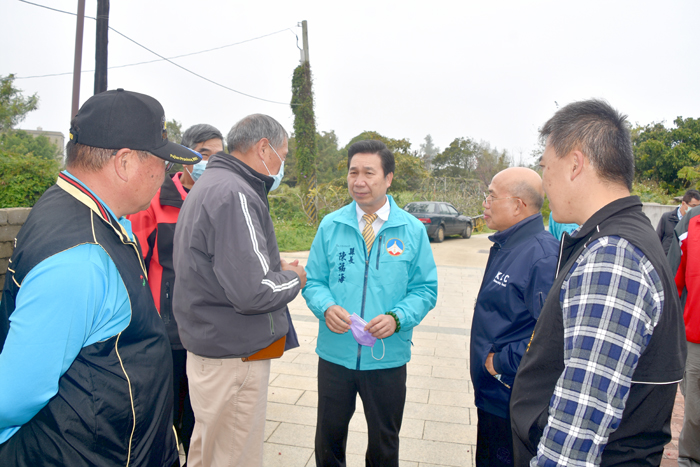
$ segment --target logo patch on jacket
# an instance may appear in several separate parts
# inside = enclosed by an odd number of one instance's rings
[[[386,249],[389,254],[393,256],[399,256],[403,253],[404,249],[404,245],[402,241],[396,238],[393,238],[388,241],[386,245]]]
[[[493,280],[493,282],[503,287],[506,287],[510,275],[506,275],[499,271],[496,275]]]

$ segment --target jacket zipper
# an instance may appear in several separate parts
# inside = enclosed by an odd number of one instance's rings
[[[379,236],[379,237],[377,253],[376,268],[378,271],[379,267],[379,262],[381,250],[382,240],[382,235]]]
[[[365,303],[366,297],[368,279],[369,263],[371,253],[371,249],[369,252],[366,251],[365,269],[363,290],[361,308],[361,316],[363,320],[364,318]],[[360,366],[362,345],[358,343],[356,370],[360,370]]]
[[[273,318],[271,313],[271,311],[268,315],[270,322],[271,335],[275,335],[274,327],[274,323]]]
[[[164,322],[165,323],[169,323],[170,319],[170,313],[169,311],[171,307],[169,306],[170,298],[170,284],[168,280],[165,284],[165,297],[166,301],[164,310],[162,305],[161,308],[161,316]]]

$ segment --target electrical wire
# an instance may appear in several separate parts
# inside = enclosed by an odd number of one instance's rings
[[[282,32],[289,31],[293,33],[297,38],[297,48],[301,49],[298,45],[298,37],[291,28],[286,28],[275,32],[238,42],[200,51],[169,57],[167,59],[176,59],[200,54],[218,50],[225,48],[230,47],[274,35]],[[164,61],[166,59],[158,59],[145,61],[128,64],[111,66],[107,69],[114,69],[123,68],[148,64]],[[28,79],[50,77],[68,75],[73,75],[72,71],[68,72],[40,75],[16,77],[15,79]],[[88,73],[93,72],[96,70],[82,70],[81,73]]]
[[[169,58],[163,56],[134,40],[110,26],[109,29],[123,37],[138,46],[159,57],[160,59],[111,67],[108,68],[121,68],[157,62],[160,61],[166,61],[175,66],[197,77],[217,86],[241,95],[266,102],[284,105],[291,105],[286,102],[275,101],[251,95],[234,89],[212,80],[172,61],[172,59],[195,55],[225,48],[252,41],[283,32],[288,30],[296,36],[298,45],[298,36],[291,28],[286,28],[278,31],[254,38],[249,39],[235,43],[196,52],[176,56]],[[25,0],[17,0],[23,3],[70,15],[77,16],[77,14],[72,12],[57,9]],[[22,79],[39,78],[57,76],[72,74],[72,72],[62,73],[32,76],[26,77],[17,76],[15,79]],[[84,17],[95,21],[95,17],[85,16]],[[95,70],[87,70],[81,72],[89,72]],[[290,104],[294,106],[300,104]]]

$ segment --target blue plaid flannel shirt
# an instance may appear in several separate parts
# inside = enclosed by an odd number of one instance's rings
[[[600,466],[601,456],[610,435],[619,425],[629,392],[632,378],[640,356],[648,344],[663,309],[664,295],[661,280],[651,263],[639,249],[617,236],[601,237],[588,245],[569,272],[560,292],[560,301],[563,311],[565,368],[556,385],[550,404],[548,423],[538,446],[537,456],[531,460],[530,466]]]

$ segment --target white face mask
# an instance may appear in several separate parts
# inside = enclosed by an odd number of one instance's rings
[[[262,159],[263,164],[268,172],[269,176],[271,176],[274,180],[272,187],[271,186],[270,191],[273,191],[279,187],[281,183],[282,179],[284,175],[284,162],[279,155],[275,149],[270,144],[270,147],[280,160],[281,164],[279,171],[276,175],[271,174],[264,161]]]
[[[196,182],[202,174],[205,169],[208,161],[203,159],[198,163],[192,166],[192,170],[188,172],[193,181]]]

